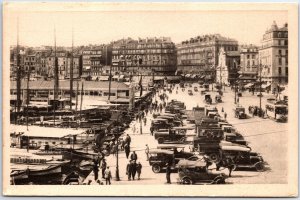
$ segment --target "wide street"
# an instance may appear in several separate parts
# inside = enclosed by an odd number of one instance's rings
[[[227,114],[227,120],[245,137],[253,151],[261,154],[261,155],[268,164],[265,172],[247,171],[234,171],[231,177],[226,180],[227,183],[240,184],[286,183],[287,171],[287,153],[288,145],[286,134],[288,134],[288,123],[278,123],[270,119],[264,119],[257,117],[252,117],[248,112],[248,105],[259,105],[259,97],[248,92],[243,92],[243,96],[239,98],[239,103],[245,107],[248,115],[248,119],[235,119],[233,110],[234,106],[234,92],[230,88],[226,87],[222,98],[223,103],[214,104],[214,96],[218,93],[210,91],[213,101],[213,106],[217,107],[221,116],[223,116],[222,107]],[[161,173],[157,174],[153,173],[150,164],[146,161],[145,146],[147,143],[150,148],[156,148],[158,142],[150,134],[150,127],[152,115],[148,112],[146,126],[142,125],[142,135],[140,132],[140,123],[135,121],[131,123],[130,128],[125,131],[125,135],[128,134],[132,137],[131,147],[131,151],[136,151],[138,157],[138,161],[143,165],[141,179],[142,180],[128,181],[126,174],[126,166],[128,162],[123,151],[119,152],[119,163],[120,181],[115,181],[116,158],[113,154],[106,158],[112,172],[113,177],[112,184],[163,184],[166,182],[165,173]],[[204,106],[204,95],[200,95],[200,90],[195,93],[193,89],[195,85],[200,89],[198,84],[193,84],[192,88],[186,88],[185,91],[178,87],[178,94],[176,94],[176,88],[170,95],[167,91],[168,101],[174,99],[185,102],[186,109],[189,110],[196,106]],[[262,109],[267,99],[273,96],[265,93],[262,99]],[[171,174],[171,182],[176,185],[176,180],[178,176],[176,172]],[[85,182],[93,179],[93,171]],[[188,89],[193,90],[194,95],[188,95]],[[228,174],[227,169],[221,172]],[[93,180],[92,184],[96,184]],[[100,177],[101,172],[98,173]]]

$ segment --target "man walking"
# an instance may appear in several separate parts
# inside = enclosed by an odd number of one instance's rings
[[[102,172],[102,178],[105,179],[105,175],[104,177],[105,174],[105,172],[107,165],[106,160],[103,158],[101,166]]]
[[[94,160],[93,173],[94,171],[94,180],[96,181],[98,178],[98,173],[99,171],[98,166],[98,162],[97,164],[96,160]]]
[[[135,180],[135,176],[137,171],[137,167],[136,160],[132,160],[131,165],[132,174],[131,172],[132,178],[132,180]]]
[[[146,143],[146,147],[145,152],[147,157],[147,161],[149,161],[149,147]]]
[[[138,158],[136,153],[135,152],[134,150],[130,157],[132,159],[130,160],[136,161]]]
[[[133,161],[129,161],[129,163],[127,164],[126,173],[127,177],[128,175],[128,180],[130,181],[131,180],[132,168],[131,162]]]
[[[110,181],[112,177],[111,174],[111,172],[108,166],[105,171],[105,175],[106,185],[109,185],[107,184],[111,185],[111,181]]]
[[[171,171],[171,167],[169,162],[167,165],[166,172],[166,174],[167,184],[171,184],[171,178],[170,180]]]
[[[138,180],[140,180],[141,170],[142,170],[142,166],[140,162],[138,162],[136,166],[137,176],[138,174]]]
[[[126,155],[127,160],[128,159],[130,152],[130,147],[127,142],[124,146],[124,150]]]
[[[227,117],[227,113],[225,111],[224,115],[225,121]]]

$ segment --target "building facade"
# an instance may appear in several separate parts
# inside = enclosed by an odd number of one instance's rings
[[[119,40],[112,43],[112,70],[120,72],[124,74],[141,74],[148,75],[153,73],[166,75],[170,74],[174,74],[176,70],[176,51],[174,43],[172,42],[170,38],[160,37],[162,38],[150,38],[134,40],[130,38],[126,39]]]
[[[84,47],[82,51],[82,75],[87,76],[97,76],[102,75],[102,73],[103,67],[111,64],[111,46],[109,45],[102,45],[100,46],[94,46]]]
[[[279,28],[274,20],[270,29],[267,30],[263,36],[262,44],[259,50],[259,59],[261,66],[261,71],[262,81],[271,86],[272,91],[276,91],[279,85],[286,85],[288,82],[288,24],[286,23],[283,27]]]
[[[240,80],[242,84],[252,83],[256,81],[257,79],[259,65],[259,61],[258,46],[252,45],[241,45],[240,48],[240,63],[239,80]]]
[[[238,51],[225,51],[224,48],[221,48],[219,54],[218,67],[217,65],[216,72],[216,82],[223,85],[233,85],[237,84],[237,79],[238,81],[239,76],[238,72],[240,68],[240,52]]]
[[[198,36],[189,40],[184,41],[180,44],[177,45],[177,70],[182,73],[187,74],[197,74],[203,76],[209,77],[209,78],[214,80],[215,77],[216,67],[218,65],[219,59],[218,60],[219,53],[221,46],[226,51],[238,51],[238,43],[236,40],[224,37],[219,34],[215,34],[213,35],[208,35]]]

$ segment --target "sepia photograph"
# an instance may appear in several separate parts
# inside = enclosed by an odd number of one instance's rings
[[[3,3],[3,131],[3,195],[29,196],[33,195],[46,196],[209,196],[257,196],[271,197],[298,196],[298,5],[294,3],[97,3],[68,3],[64,2],[26,3]]]

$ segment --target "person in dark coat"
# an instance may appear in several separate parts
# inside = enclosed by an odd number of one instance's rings
[[[99,173],[98,164],[96,160],[95,160],[93,168],[94,176],[94,178],[95,182],[98,178],[98,171]]]
[[[132,161],[133,159],[135,162],[138,158],[137,154],[136,154],[134,150],[130,157]]]
[[[101,165],[102,173],[102,177],[104,180],[105,176],[105,172],[107,165],[106,161],[107,160],[103,159]]]
[[[124,146],[124,150],[126,155],[127,160],[128,159],[130,152],[130,147],[127,142]]]
[[[140,180],[141,170],[142,170],[142,166],[140,162],[138,162],[136,166],[136,170],[138,178],[138,180]]]
[[[130,159],[136,161],[137,159],[137,154],[135,152],[134,150],[130,156]]]
[[[167,184],[171,184],[171,178],[170,180],[171,170],[171,166],[169,162],[167,165],[166,172],[166,174]]]
[[[128,179],[130,182],[131,178],[132,172],[132,167],[131,162],[133,161],[129,161],[129,163],[127,164],[126,173],[127,177],[128,175]]]
[[[132,174],[131,172],[132,178],[132,180],[135,180],[135,176],[137,171],[137,165],[135,160],[132,160],[131,165]]]

